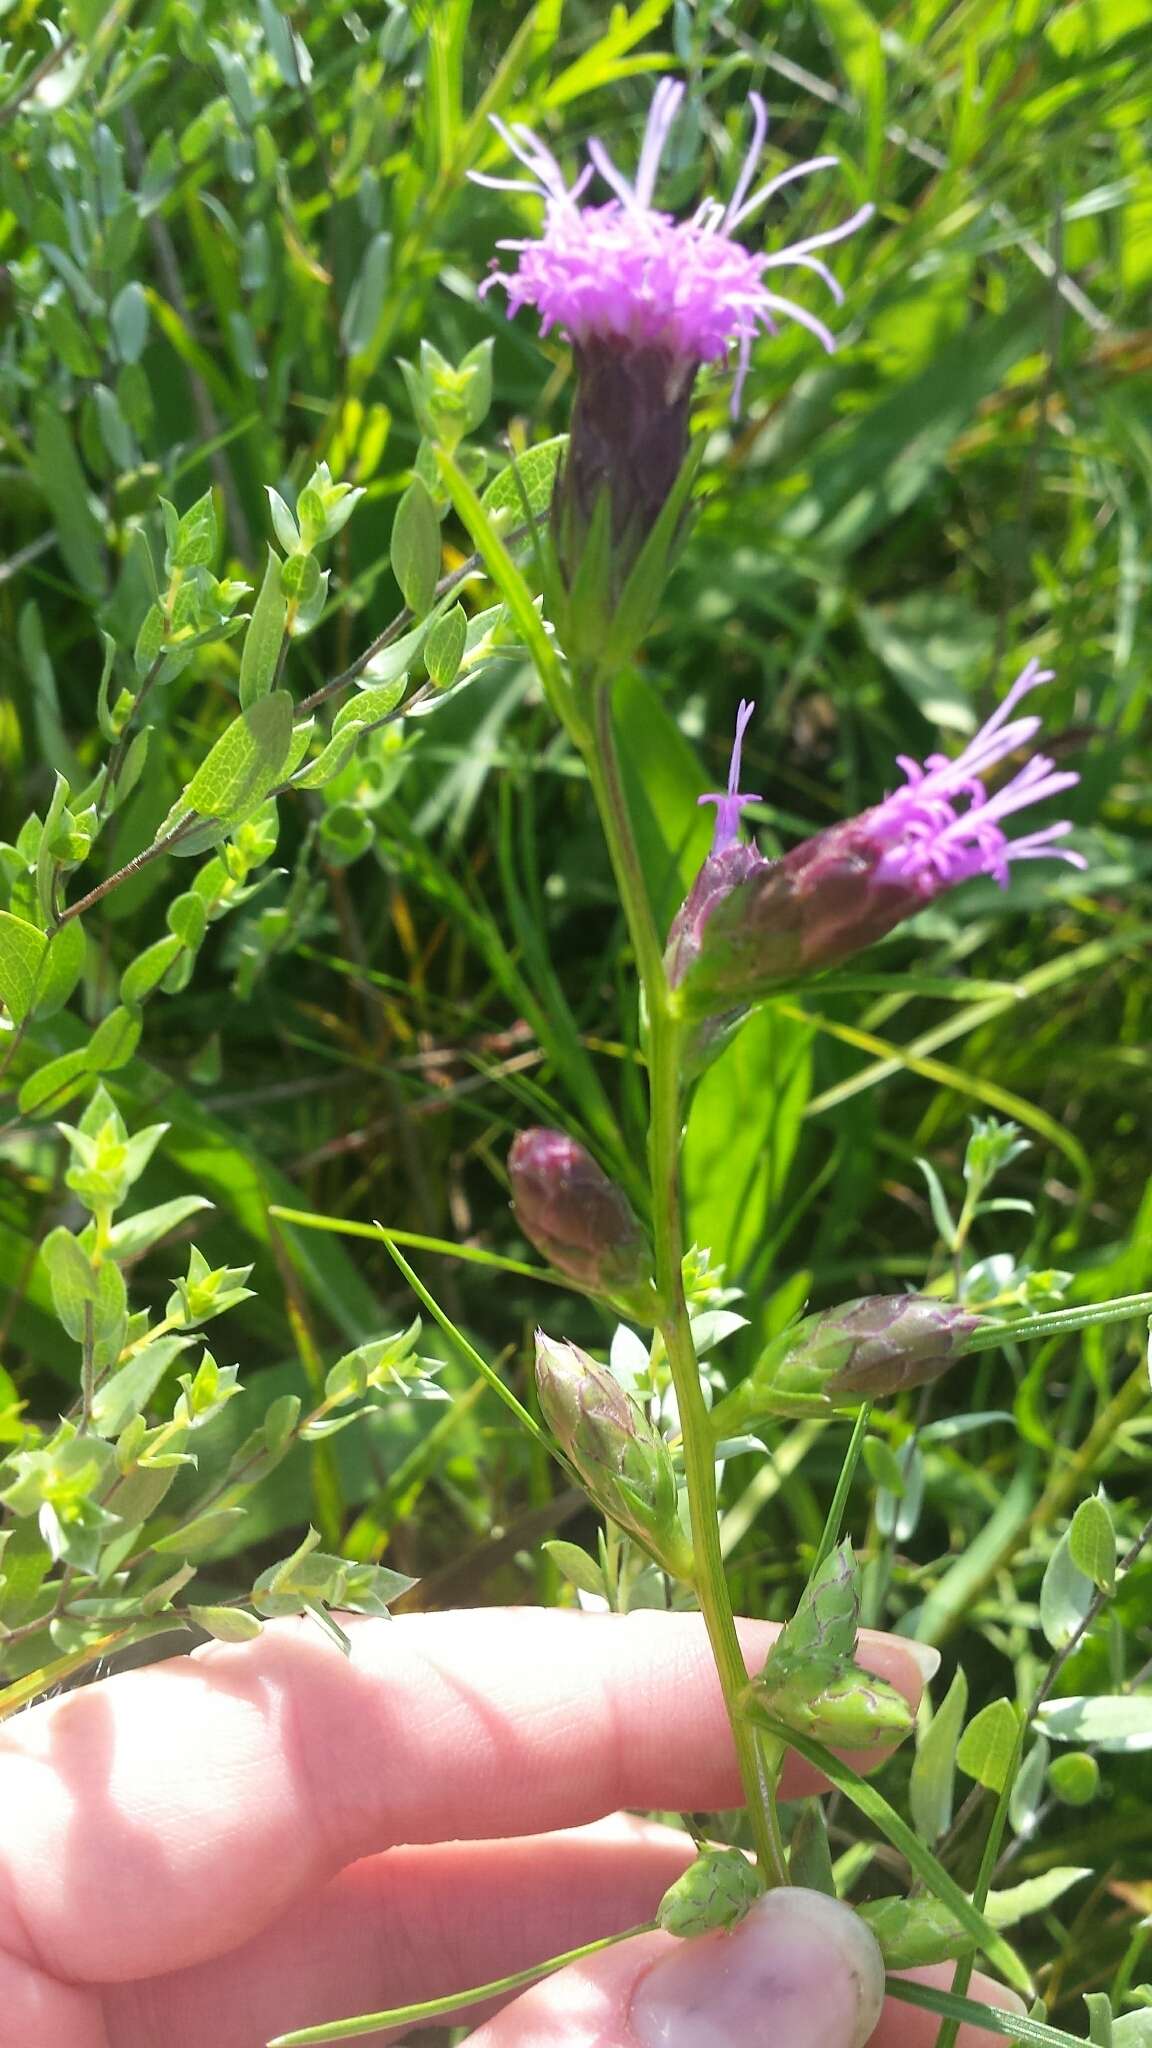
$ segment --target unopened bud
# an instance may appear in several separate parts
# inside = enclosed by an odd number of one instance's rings
[[[527,1239],[562,1273],[596,1292],[624,1300],[647,1297],[651,1284],[651,1261],[645,1236],[625,1194],[609,1179],[584,1147],[560,1131],[539,1127],[520,1133],[509,1153],[508,1170],[516,1218]]]
[[[787,1622],[743,1698],[744,1710],[754,1719],[767,1715],[796,1732],[825,1743],[866,1750],[887,1747],[909,1732],[913,1720],[907,1701],[892,1684],[862,1669],[855,1661],[860,1609],[859,1571],[848,1541],[825,1557],[811,1579],[792,1618]]]
[[[845,1400],[890,1395],[931,1382],[942,1375],[965,1348],[965,1341],[983,1319],[953,1304],[921,1295],[864,1297],[803,1319],[772,1341],[746,1380],[713,1409],[713,1426],[720,1437],[738,1434],[756,1419],[771,1416],[803,1416]]]
[[[656,1915],[657,1924],[664,1932],[687,1939],[718,1929],[730,1929],[740,1923],[764,1891],[764,1881],[744,1851],[736,1847],[706,1848],[664,1895]]]
[[[693,1569],[692,1549],[683,1524],[674,1469],[669,1446],[638,1403],[607,1369],[574,1345],[536,1331],[536,1376],[541,1408],[556,1437],[596,1505],[617,1524],[635,1536],[671,1575],[689,1580]]]
[[[911,1295],[902,1297],[864,1297],[815,1319],[822,1326],[814,1341],[818,1350],[825,1329],[836,1331],[841,1344],[848,1343],[847,1354],[826,1384],[830,1395],[882,1396],[921,1386],[939,1378],[963,1351],[965,1339],[977,1328],[982,1318],[957,1305],[922,1296]]]

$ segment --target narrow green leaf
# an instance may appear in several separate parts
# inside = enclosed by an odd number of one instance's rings
[[[1057,1650],[1064,1648],[1080,1628],[1092,1604],[1094,1593],[1093,1582],[1076,1564],[1072,1558],[1069,1533],[1065,1532],[1051,1554],[1042,1579],[1039,1605],[1042,1630],[1051,1647]]]
[[[1039,1735],[1024,1759],[1011,1791],[1008,1814],[1010,1825],[1016,1834],[1026,1836],[1032,1833],[1037,1823],[1051,1751],[1049,1742]]]
[[[601,1938],[515,1974],[475,1987],[471,1990],[371,2014],[326,2023],[274,2037],[267,2048],[311,2048],[313,2044],[349,2039],[397,2026],[409,2027],[530,1984],[576,1961],[610,1947],[638,1933],[650,1932],[654,1923],[648,1922],[642,1926]]]
[[[239,685],[239,700],[242,708],[247,709],[272,690],[283,641],[287,602],[281,584],[279,559],[269,545],[265,573],[247,628],[242,652]]]
[[[968,1687],[965,1672],[957,1668],[946,1696],[923,1734],[918,1737],[917,1752],[910,1774],[910,1810],[918,1833],[931,1845],[945,1833],[951,1822],[953,1809],[956,1750],[967,1707]]]
[[[210,565],[215,557],[217,542],[217,524],[212,490],[208,489],[179,521],[174,545],[171,552],[171,567],[184,570]]]
[[[34,1071],[22,1085],[18,1098],[18,1108],[22,1114],[30,1115],[45,1106],[62,1107],[85,1083],[90,1073],[88,1048],[82,1048],[62,1055]]]
[[[454,680],[464,653],[467,633],[467,620],[462,605],[456,604],[438,620],[429,633],[424,645],[423,656],[429,677],[438,688],[447,688]]]
[[[72,918],[57,930],[49,942],[47,952],[40,973],[34,1008],[37,1021],[47,1019],[61,1009],[68,1000],[83,972],[86,956],[86,943],[80,918]]]
[[[888,1996],[971,2027],[976,2031],[993,2034],[1018,2044],[1020,2048],[1084,2048],[1083,2039],[1020,2014],[984,2004],[907,1978],[889,1977],[886,1988]]]
[[[397,508],[391,536],[390,555],[392,569],[407,606],[418,619],[432,606],[440,571],[442,543],[439,522],[432,499],[424,483],[417,476],[405,491]]]
[[[149,1548],[157,1554],[178,1554],[188,1557],[201,1556],[230,1533],[237,1520],[243,1518],[245,1510],[238,1507],[226,1507],[209,1510],[168,1533],[152,1541]]]
[[[147,296],[141,284],[135,280],[130,280],[112,302],[110,314],[111,329],[121,361],[131,364],[138,362],[147,340],[150,319]]]
[[[195,951],[204,939],[207,922],[206,906],[201,898],[193,891],[188,891],[175,898],[168,907],[165,918],[170,931],[188,950]]]
[[[441,1328],[519,1422],[546,1452],[563,1464],[551,1440],[499,1375],[465,1338],[435,1300],[398,1249],[398,1233],[392,1233],[377,1223],[376,1228],[389,1253],[418,1297]]]
[[[215,1639],[227,1643],[244,1643],[255,1639],[262,1633],[263,1623],[260,1618],[241,1608],[190,1604],[188,1608],[189,1617]]]
[[[82,590],[89,596],[101,596],[105,586],[102,530],[91,509],[87,481],[77,456],[68,420],[54,399],[43,398],[34,410],[33,454],[40,485],[53,516],[60,551],[69,570]]]
[[[121,1261],[138,1257],[192,1215],[213,1208],[213,1203],[201,1195],[187,1195],[173,1199],[118,1221],[111,1229],[108,1242],[111,1255]]]
[[[493,522],[467,478],[446,450],[437,448],[437,463],[456,510],[509,610],[513,622],[536,667],[540,680],[551,702],[556,703],[563,681],[559,658],[548,637],[526,581],[509,554]]]
[[[568,444],[568,435],[561,435],[534,445],[517,457],[516,462],[501,470],[483,492],[479,504],[501,532],[528,519],[542,516],[548,509],[555,485],[556,474]]]
[[[603,1574],[598,1562],[577,1545],[561,1540],[550,1540],[541,1546],[568,1582],[580,1591],[599,1598],[606,1598],[606,1591]]]
[[[835,1897],[836,1891],[824,1806],[821,1800],[814,1798],[802,1802],[799,1818],[793,1829],[789,1847],[789,1874],[791,1883]]]
[[[87,1069],[94,1074],[103,1074],[117,1070],[127,1064],[133,1055],[141,1035],[141,1019],[124,1006],[119,1006],[103,1019],[92,1036],[86,1052]]]
[[[386,232],[379,232],[372,237],[364,253],[360,269],[348,297],[340,324],[340,334],[345,350],[352,356],[370,348],[383,311],[391,269],[392,235]]]
[[[93,1426],[102,1437],[116,1438],[138,1414],[143,1412],[172,1361],[197,1340],[184,1333],[156,1339],[114,1370],[98,1389],[93,1406]],[[119,1499],[116,1506],[122,1512]]]
[[[1152,1692],[1128,1695],[1075,1696],[1047,1701],[1039,1710],[1035,1723],[1051,1740],[1087,1744],[1109,1753],[1131,1754],[1152,1748]]]

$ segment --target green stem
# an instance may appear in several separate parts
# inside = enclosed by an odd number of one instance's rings
[[[663,955],[628,809],[619,762],[612,711],[612,684],[603,681],[594,685],[594,743],[584,749],[586,767],[598,808],[637,961],[644,993],[651,1017],[665,1006],[668,992],[663,966]]]
[[[749,1681],[729,1599],[720,1535],[713,1441],[683,1284],[683,1236],[680,1191],[681,1100],[681,1032],[664,971],[663,958],[624,793],[612,718],[610,684],[595,685],[594,717],[595,741],[585,755],[637,961],[647,1010],[650,1108],[649,1157],[660,1325],[678,1404],[695,1561],[694,1579],[733,1732],[758,1862],[767,1884],[788,1883],[787,1861],[775,1806],[775,1789],[756,1732],[740,1714],[738,1701]]]

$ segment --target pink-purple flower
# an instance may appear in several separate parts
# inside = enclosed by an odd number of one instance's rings
[[[768,128],[767,110],[758,94],[750,95],[754,132],[730,200],[705,199],[689,219],[678,220],[654,205],[657,180],[670,131],[684,95],[684,85],[665,77],[655,90],[633,183],[628,182],[598,139],[588,145],[589,162],[570,187],[549,148],[523,124],[492,123],[529,175],[529,180],[473,175],[479,183],[536,194],[546,202],[543,230],[539,238],[504,240],[497,246],[516,255],[516,268],[494,271],[481,289],[505,288],[510,316],[527,304],[539,311],[543,334],[557,327],[579,348],[601,341],[623,349],[658,351],[664,360],[670,400],[691,384],[699,365],[738,357],[732,408],[737,408],[752,345],[759,331],[775,332],[782,317],[808,328],[829,352],[836,346],[829,328],[804,306],[774,290],[768,280],[781,268],[800,267],[816,274],[841,304],[844,293],[818,252],[848,236],[872,214],[865,205],[840,225],[770,252],[749,250],[736,235],[785,186],[838,160],[824,155],[791,166],[751,190]],[[584,204],[585,193],[597,173],[614,196],[602,204]]]
[[[684,985],[689,1007],[715,1016],[807,971],[831,966],[877,940],[944,891],[980,874],[1006,887],[1013,862],[1052,857],[1083,869],[1083,856],[1061,843],[1073,828],[1062,820],[1011,839],[1004,825],[1014,814],[1076,785],[1078,775],[1035,753],[990,795],[986,779],[1004,760],[1033,744],[1042,723],[1035,714],[1015,715],[1022,699],[1052,675],[1029,661],[996,711],[955,759],[934,753],[923,763],[900,756],[905,783],[861,815],[821,831],[774,861],[740,840],[740,811],[755,799],[740,792],[740,753],[752,706],[741,703],[727,791],[700,799],[718,806],[713,846],[669,936],[668,967],[672,985]]]

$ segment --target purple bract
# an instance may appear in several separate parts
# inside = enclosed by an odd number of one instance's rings
[[[791,166],[749,194],[769,122],[763,100],[752,93],[753,131],[748,151],[728,205],[709,197],[689,219],[679,221],[653,207],[655,186],[668,136],[684,94],[684,86],[666,77],[656,86],[634,182],[629,185],[599,141],[589,143],[589,163],[570,188],[553,154],[528,127],[492,122],[512,153],[532,175],[529,181],[472,174],[477,183],[538,194],[547,206],[541,238],[503,241],[498,245],[518,255],[516,270],[493,272],[481,290],[503,285],[510,315],[529,304],[541,314],[541,332],[560,327],[577,346],[608,339],[634,349],[657,349],[669,360],[670,396],[690,382],[700,364],[724,360],[735,347],[738,363],[732,409],[737,408],[752,343],[761,328],[773,334],[782,315],[808,328],[830,352],[836,344],[827,326],[802,306],[768,288],[766,275],[790,264],[816,272],[840,304],[844,294],[826,265],[814,252],[850,235],[874,210],[866,205],[839,226],[770,253],[751,251],[733,237],[784,185],[838,161],[829,155]],[[579,203],[597,171],[616,196],[600,206]]]

